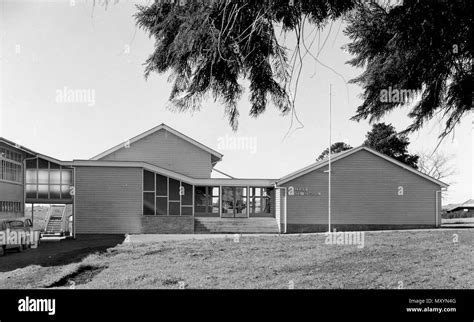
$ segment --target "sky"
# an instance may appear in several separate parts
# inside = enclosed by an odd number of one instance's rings
[[[223,106],[211,100],[203,102],[202,110],[192,113],[174,113],[167,108],[171,85],[167,80],[169,75],[153,74],[145,81],[143,64],[153,49],[154,41],[145,31],[137,28],[133,16],[136,12],[135,4],[150,2],[111,1],[107,8],[98,0],[94,6],[92,1],[0,1],[0,135],[33,150],[62,160],[87,159],[162,123],[167,125],[224,154],[223,159],[216,168],[235,177],[244,178],[278,178],[313,163],[315,159],[329,144],[329,89],[331,85],[332,127],[332,142],[343,141],[353,146],[361,145],[371,127],[368,121],[350,121],[361,101],[362,87],[346,82],[363,72],[345,63],[352,57],[342,47],[350,41],[343,33],[344,23],[339,20],[323,29],[313,45],[312,52],[320,51],[319,60],[332,69],[316,64],[309,55],[305,59],[296,96],[295,110],[303,125],[299,130],[297,121],[289,115],[284,116],[272,105],[256,119],[248,115],[250,108],[246,91],[238,106],[240,114],[238,131],[233,133],[223,112]],[[459,203],[474,197],[474,140],[473,135],[474,119],[472,114],[465,117],[453,135],[442,142],[438,151],[450,156],[452,166],[456,168],[456,174],[447,180],[451,184],[443,203]],[[436,147],[443,122],[439,119],[433,119],[418,132],[410,135],[410,153],[431,152]],[[410,107],[403,107],[387,115],[381,121],[393,124],[399,132],[412,122],[407,116]],[[70,101],[67,96],[68,91],[87,93],[84,97]],[[293,35],[286,36],[286,46],[292,49],[295,41]]]

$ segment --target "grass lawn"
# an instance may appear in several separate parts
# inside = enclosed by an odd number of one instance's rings
[[[326,245],[324,235],[296,235],[253,237],[242,237],[238,243],[231,239],[218,239],[171,241],[142,244],[121,244],[104,253],[90,255],[79,263],[51,267],[31,266],[0,274],[0,288],[30,288],[67,287],[74,282],[76,288],[178,288],[183,286],[187,288],[287,288],[292,284],[296,288],[358,288],[395,289],[400,287],[412,289],[423,288],[474,288],[474,229],[377,232],[365,232],[365,247],[359,248],[355,245]]]

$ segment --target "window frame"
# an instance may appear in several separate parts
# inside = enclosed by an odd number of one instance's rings
[[[194,216],[194,185],[160,173],[142,168],[142,216],[190,216],[189,214],[183,215],[183,209],[191,209],[191,217]],[[153,193],[154,198],[153,213],[145,214],[145,193]],[[145,173],[147,172],[153,173],[154,177],[154,190],[145,190]],[[191,196],[190,204],[183,204],[183,199],[181,193],[180,193],[183,188],[186,194],[187,189]],[[163,189],[158,189],[158,183],[164,180],[158,180],[159,176],[161,178],[166,178],[166,195],[163,195]],[[166,198],[166,213],[162,213],[161,209],[159,210],[157,206],[159,201],[163,203]],[[177,191],[172,192],[174,193],[173,199],[170,199],[171,190],[170,187],[170,181],[173,185],[173,188],[177,188]],[[171,211],[170,206],[174,207]],[[173,214],[170,213],[174,210]],[[176,210],[180,210],[177,213]]]

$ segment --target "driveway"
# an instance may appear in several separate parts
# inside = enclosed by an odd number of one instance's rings
[[[60,241],[52,241],[42,242],[38,248],[34,249],[30,248],[19,254],[14,250],[8,250],[6,254],[0,258],[0,272],[4,272],[13,270],[31,265],[52,266],[63,265],[80,261],[85,257],[94,252],[102,252],[123,242],[125,237],[122,233],[121,235],[78,235],[76,239],[68,239]]]

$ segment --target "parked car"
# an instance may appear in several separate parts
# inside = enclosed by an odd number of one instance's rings
[[[30,247],[34,244],[39,245],[39,240],[40,232],[33,229],[33,225],[30,219],[9,219],[0,221],[0,255],[4,255],[7,250],[12,249],[16,249],[19,253]],[[7,234],[11,235],[16,233],[17,234],[15,243],[10,242],[10,238]]]

